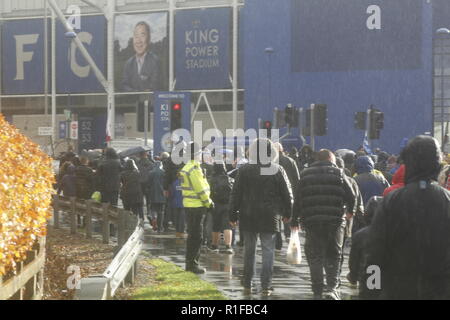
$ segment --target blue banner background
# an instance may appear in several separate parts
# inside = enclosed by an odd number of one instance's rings
[[[229,75],[230,71],[230,60],[231,46],[230,42],[231,20],[231,8],[216,8],[218,9],[194,10],[185,10],[177,12],[175,17],[176,71],[176,90],[204,89],[226,89],[231,87]],[[218,42],[212,41],[209,37],[207,43],[196,43],[195,38],[195,31],[213,30],[214,29],[218,30]],[[218,51],[216,56],[201,56],[193,57],[191,53],[196,53],[195,47],[199,47],[203,48],[209,46],[217,46]],[[204,59],[216,62],[211,67],[199,68],[192,68],[192,64],[191,60],[198,62]],[[187,32],[192,32],[189,37],[191,43],[187,43]],[[217,36],[215,31],[212,36]],[[191,52],[187,55],[187,49]]]
[[[57,60],[56,63],[57,69],[56,84],[58,93],[89,93],[104,92],[103,87],[97,79],[93,71],[81,54],[77,48],[75,57],[76,61],[81,67],[88,66],[90,68],[88,76],[82,78],[76,75],[71,69],[69,61],[69,47],[72,41],[65,37],[65,31],[61,23],[58,20],[56,31],[56,42],[57,40],[56,55]],[[106,42],[106,19],[102,16],[89,16],[81,18],[81,30],[77,33],[84,32],[92,34],[92,40],[90,44],[82,42],[99,68],[105,76]]]
[[[3,94],[38,94],[44,92],[44,23],[43,19],[30,19],[28,20],[5,21],[3,26],[2,39],[2,55],[3,77],[3,86],[2,90]],[[23,53],[33,53],[32,60],[23,64],[24,68],[24,80],[15,80],[17,73],[17,63],[16,40],[15,36],[26,35],[37,35],[38,35],[37,42],[33,44],[23,45]]]
[[[396,0],[392,1],[380,0],[292,0],[291,20],[292,26],[292,72],[310,72],[360,70],[388,70],[417,69],[421,67],[422,24],[422,2],[415,0]],[[370,5],[378,5],[381,10],[381,30],[368,30],[367,21],[372,14],[366,13]]]

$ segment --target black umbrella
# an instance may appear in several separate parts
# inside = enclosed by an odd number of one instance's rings
[[[141,154],[139,153],[151,151],[151,148],[149,147],[134,147],[129,149],[128,149],[119,153],[119,157],[122,158],[130,157],[134,155]]]

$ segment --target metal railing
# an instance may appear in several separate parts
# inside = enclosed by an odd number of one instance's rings
[[[61,213],[63,212],[69,215],[71,233],[76,235],[78,226],[77,215],[85,218],[86,238],[92,238],[93,228],[93,217],[102,223],[101,231],[103,243],[108,244],[110,239],[110,224],[117,225],[118,245],[120,249],[111,263],[102,275],[95,275],[81,279],[80,283],[75,295],[75,300],[108,300],[113,298],[117,290],[121,285],[134,283],[135,277],[137,270],[137,259],[142,249],[144,229],[141,225],[140,221],[135,215],[128,211],[111,206],[108,204],[101,204],[91,200],[82,200],[60,196],[55,196],[53,201],[54,211],[54,228],[60,228],[61,224]]]
[[[18,267],[16,271],[16,274],[10,273],[2,277],[0,275],[0,300],[41,300],[43,296],[44,280],[45,250],[45,237],[41,237],[37,242],[32,251],[28,252],[26,260],[22,262],[18,263]]]

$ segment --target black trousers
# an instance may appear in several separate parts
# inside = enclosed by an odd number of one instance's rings
[[[201,249],[201,245],[203,240],[203,225],[207,210],[206,208],[185,208],[186,215],[187,229],[188,237],[187,235],[186,250],[186,269],[188,270],[199,266],[199,262]]]
[[[324,276],[323,272],[325,269],[326,279],[326,289],[330,291],[340,288],[340,278],[343,256],[344,241],[346,222],[347,221],[343,220],[338,222],[317,222],[305,224],[306,237],[305,248],[305,253],[310,269],[313,294],[322,294],[325,286],[324,281]]]

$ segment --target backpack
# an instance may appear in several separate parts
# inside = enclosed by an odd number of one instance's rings
[[[216,203],[223,204],[227,204],[229,201],[232,189],[232,180],[226,175],[218,175],[213,178],[213,181],[211,191],[211,199]]]

